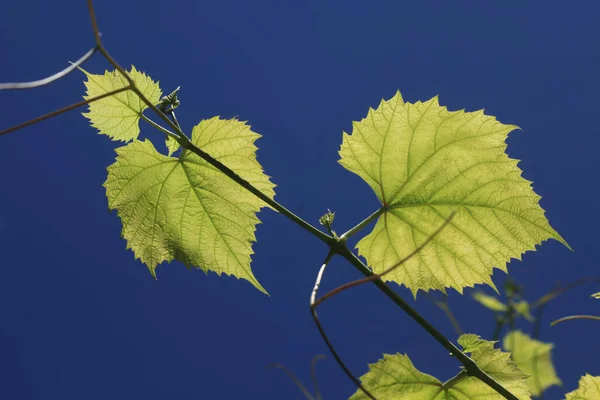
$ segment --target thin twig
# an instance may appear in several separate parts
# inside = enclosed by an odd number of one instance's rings
[[[319,270],[313,290],[310,297],[310,308],[311,314],[324,341],[340,367],[352,382],[370,398],[373,400],[377,400],[362,384],[359,379],[356,378],[345,364],[340,356],[335,349],[332,343],[329,339],[320,321],[316,312],[317,303],[314,302],[323,277],[325,269],[331,259],[336,254],[331,249],[322,264],[321,268]]]
[[[324,295],[314,303],[316,306],[325,300],[350,288],[364,284],[381,278],[394,270],[416,255],[436,237],[450,222],[456,213],[453,211],[440,227],[429,236],[424,242],[405,257],[392,266],[385,270],[380,274],[376,273],[370,276],[344,284],[332,290]]]
[[[550,324],[550,326],[554,326],[559,323],[572,320],[580,319],[595,320],[600,321],[600,316],[586,315],[574,315],[572,316],[566,316],[554,321]]]
[[[308,400],[316,400],[304,385],[291,370],[284,365],[280,363],[274,363],[268,366],[270,367],[277,368],[283,371],[293,382],[302,392],[307,399]]]
[[[535,317],[532,330],[532,338],[534,339],[538,339],[541,332],[541,322],[542,318],[545,308],[545,304],[542,304],[535,308]]]
[[[430,300],[440,309],[441,309],[448,319],[456,332],[460,337],[464,332],[461,327],[455,315],[451,309],[446,298],[439,300],[429,293],[426,293],[426,297]]]
[[[450,221],[454,216],[454,211],[435,232],[426,239],[423,243],[407,256],[391,267],[386,270],[381,274],[377,274],[342,285],[330,291],[317,300],[315,300],[324,272],[328,262],[333,255],[331,250],[318,273],[315,285],[310,297],[311,307],[311,312],[319,331],[334,357],[342,369],[351,380],[371,399],[376,398],[365,389],[361,383],[350,371],[336,351],[324,330],[318,318],[316,311],[317,306],[327,299],[347,289],[378,279],[403,264],[419,252],[436,237],[439,233]]]
[[[378,288],[383,293],[399,307],[412,319],[458,360],[468,372],[469,375],[477,378],[508,400],[517,400],[519,399],[479,367],[473,360],[442,334],[428,321],[424,318],[382,280],[378,278],[372,281]],[[351,251],[345,247],[338,250],[338,253],[354,266],[360,272],[367,277],[373,277],[374,273]]]
[[[530,305],[530,309],[535,311],[535,319],[533,329],[532,338],[537,339],[541,331],[541,327],[542,317],[546,307],[545,307],[547,303],[553,300],[562,294],[581,285],[588,283],[600,282],[600,277],[591,276],[578,279],[564,286],[560,286],[539,298]]]
[[[313,385],[316,400],[322,400],[322,396],[320,391],[319,384],[316,372],[316,366],[318,361],[324,359],[325,359],[325,355],[321,354],[316,354],[311,361],[311,378]]]
[[[531,303],[530,308],[534,309],[543,305],[554,299],[565,292],[587,283],[600,282],[600,277],[593,276],[581,278],[565,286],[561,286],[555,289]]]
[[[98,96],[87,99],[70,105],[60,109],[27,121],[23,123],[13,126],[4,130],[0,131],[0,136],[4,135],[34,124],[61,114],[82,106],[130,89],[131,88],[127,86],[103,94]]]
[[[498,341],[503,328],[504,328],[505,324],[505,317],[503,316],[497,316],[496,323],[493,335],[491,340],[495,342],[496,341]]]
[[[48,77],[39,80],[27,82],[5,83],[0,83],[0,90],[8,90],[29,89],[38,87],[46,85],[58,80],[67,75],[81,65],[86,61],[93,56],[93,55],[98,49],[97,45],[92,48],[86,54],[66,68]]]

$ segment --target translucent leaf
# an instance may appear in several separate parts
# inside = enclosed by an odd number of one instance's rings
[[[504,312],[508,311],[508,306],[501,302],[497,297],[491,296],[477,290],[473,295],[474,300],[475,300],[487,308],[493,311],[498,312]]]
[[[535,320],[535,318],[531,315],[530,310],[530,306],[528,302],[523,300],[514,303],[514,308],[517,313],[518,314],[522,316],[526,319],[531,322]]]
[[[135,141],[116,150],[117,154],[116,162],[108,167],[108,177],[105,185],[110,209],[116,209],[123,224],[123,235],[137,258],[147,265],[154,277],[156,267],[160,262],[176,259],[190,266],[235,276],[249,281],[260,290],[266,292],[256,279],[250,268],[252,250],[251,245],[255,238],[255,228],[259,221],[255,214],[266,204],[189,150],[182,158],[173,158],[158,153],[150,141]],[[273,198],[274,187],[256,159],[254,141],[260,136],[252,131],[245,123],[235,120],[222,120],[217,117],[202,122],[193,129],[192,142],[233,170],[264,193]]]
[[[366,389],[379,400],[393,400],[397,399],[420,400],[440,400],[459,399],[463,400],[476,399],[501,400],[505,398],[476,378],[468,376],[464,370],[455,377],[444,383],[436,378],[421,372],[415,368],[408,356],[399,354],[393,355],[384,354],[383,358],[376,363],[369,365],[369,371],[361,377],[361,382]],[[461,335],[458,341],[466,353],[471,353],[471,358],[487,373],[508,390],[520,399],[530,399],[529,391],[525,382],[527,375],[520,371],[514,362],[510,361],[510,355],[494,348],[494,342],[486,341],[473,334]],[[361,390],[357,390],[350,400],[362,400],[368,398]]]
[[[580,378],[578,389],[566,394],[566,400],[596,400],[600,399],[600,376],[591,376],[589,373],[584,376]]]
[[[132,90],[127,90],[89,104],[89,112],[82,114],[91,121],[91,125],[99,130],[100,134],[108,135],[112,140],[128,142],[137,138],[139,134],[139,120],[143,111],[148,107]],[[105,71],[104,75],[92,74],[80,68],[88,78],[84,83],[87,89],[85,99],[101,95],[128,85],[127,80],[117,71]],[[161,95],[159,84],[143,73],[138,71],[133,66],[128,72],[137,87],[152,104],[158,103]]]
[[[551,358],[551,352],[554,345],[532,339],[527,335],[519,331],[511,331],[505,337],[503,341],[503,347],[506,351],[511,352],[512,357],[522,371],[530,376],[526,382],[533,396],[538,396],[549,387],[555,385],[563,384],[556,374]]]
[[[600,299],[600,292],[594,294],[592,294],[592,297],[596,299]]]
[[[453,211],[457,212],[450,224],[421,252],[384,278],[406,286],[415,294],[420,290],[453,288],[462,293],[463,288],[485,283],[495,288],[491,279],[493,267],[506,271],[506,263],[513,258],[521,259],[521,255],[546,239],[553,238],[567,245],[563,238],[550,226],[529,181],[523,178],[515,160],[505,153],[507,136],[516,126],[503,124],[482,112],[450,111],[439,105],[437,97],[426,102],[406,103],[398,92],[391,100],[382,102],[376,110],[370,109],[365,119],[353,123],[352,134],[344,133],[340,151],[341,165],[363,178],[375,192],[385,212],[380,216],[372,232],[358,243],[358,250],[375,272],[380,272],[397,263],[427,239]]]
[[[168,137],[166,140],[166,146],[168,151],[168,155],[171,156],[174,152],[178,150],[180,146],[178,142],[173,138],[172,137]]]

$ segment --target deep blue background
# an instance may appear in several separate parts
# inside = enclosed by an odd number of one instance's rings
[[[241,116],[260,134],[258,158],[278,186],[276,199],[313,223],[329,208],[336,211],[338,232],[351,227],[379,206],[369,186],[337,164],[341,133],[399,88],[407,101],[425,100],[437,94],[450,109],[481,110],[523,128],[509,138],[509,155],[523,160],[524,176],[532,181],[552,224],[574,248],[574,254],[553,240],[509,265],[510,274],[526,286],[530,301],[552,289],[555,284],[599,273],[597,257],[599,144],[598,97],[600,90],[600,9],[596,2],[520,1],[489,2],[467,1],[261,1],[175,2],[149,0],[136,2],[96,1],[96,11],[107,49],[125,66],[133,64],[159,81],[165,93],[181,84],[179,118],[186,132],[203,118]],[[282,362],[308,384],[310,359],[317,353],[328,353],[310,317],[307,300],[326,247],[275,212],[262,212],[252,269],[271,297],[263,295],[246,282],[188,270],[178,263],[159,267],[157,282],[126,248],[115,213],[108,213],[102,184],[116,144],[97,134],[77,111],[0,138],[0,399],[298,399],[304,397],[281,371],[266,368],[272,362]],[[341,295],[322,307],[320,316],[355,375],[360,375],[384,353],[408,353],[418,368],[446,380],[458,371],[456,360],[370,285]],[[0,81],[34,80],[55,72],[81,56],[94,43],[85,2],[22,1],[3,2],[0,8]],[[549,328],[547,322],[572,313],[599,313],[600,305],[588,296],[600,288],[591,284],[560,297],[547,309],[541,338],[556,343],[554,361],[565,386],[548,391],[549,400],[573,389],[582,373],[600,374],[598,322],[576,321]],[[79,100],[84,90],[80,72],[56,83],[33,91],[0,92],[0,129]],[[448,298],[465,330],[491,337],[494,318],[469,298],[452,292]],[[317,367],[325,399],[343,399],[355,390],[330,356]],[[421,294],[413,305],[451,339],[457,337],[442,313]],[[337,259],[329,268],[324,285],[329,288],[360,276],[352,267]],[[84,67],[99,74],[109,66],[99,55]],[[402,296],[413,303],[409,290],[396,287]],[[506,276],[499,272],[493,277],[500,288]],[[151,138],[162,138],[143,125]]]

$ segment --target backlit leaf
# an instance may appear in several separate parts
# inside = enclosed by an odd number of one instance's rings
[[[529,181],[523,178],[515,160],[505,153],[507,136],[516,126],[503,124],[482,112],[450,111],[439,105],[437,97],[425,102],[407,103],[398,92],[391,100],[382,102],[376,110],[370,109],[365,120],[354,122],[351,135],[344,133],[340,153],[341,165],[363,178],[375,192],[385,212],[380,216],[372,232],[358,243],[358,250],[375,272],[381,272],[397,263],[427,239],[453,211],[457,212],[448,226],[422,252],[383,278],[406,286],[416,295],[417,290],[424,290],[453,288],[462,293],[462,289],[482,282],[494,287],[491,277],[494,267],[506,271],[506,263],[513,258],[520,259],[521,255],[546,239],[553,238],[567,245],[563,238],[550,226]]]
[[[527,335],[519,331],[512,331],[507,334],[503,341],[503,348],[507,351],[511,353],[513,359],[522,371],[530,376],[526,382],[530,389],[533,396],[538,396],[549,387],[555,385],[563,384],[556,374],[551,358],[551,352],[554,345],[551,343],[547,343],[532,339]]]
[[[255,228],[259,221],[255,214],[266,204],[205,161],[188,150],[183,157],[175,158],[158,153],[150,141],[135,141],[116,150],[118,155],[115,163],[108,167],[108,177],[105,185],[110,209],[116,209],[123,224],[123,235],[137,258],[147,265],[154,277],[156,267],[160,262],[176,259],[187,265],[248,280],[261,291],[266,292],[256,279],[250,267],[252,250],[251,246],[255,238]],[[273,198],[275,188],[256,159],[254,141],[260,136],[252,131],[246,123],[235,120],[223,120],[217,117],[200,122],[192,131],[192,142],[233,170],[264,193]]]
[[[139,120],[143,111],[148,107],[132,90],[127,90],[89,104],[89,112],[82,114],[90,120],[92,126],[98,129],[100,134],[108,135],[112,140],[116,140],[128,142],[137,138],[140,132],[139,125]],[[88,78],[84,83],[87,89],[85,99],[95,97],[129,85],[124,76],[117,71],[105,71],[104,75],[92,74],[80,68]],[[133,66],[128,72],[137,87],[152,104],[158,103],[161,95],[161,90],[158,83],[153,80],[142,72],[138,71]]]
[[[174,152],[178,150],[180,146],[178,142],[173,138],[172,137],[168,137],[166,140],[166,146],[168,151],[168,155],[171,156]]]
[[[536,319],[531,315],[530,310],[530,306],[528,302],[523,300],[521,300],[514,303],[514,308],[517,314],[522,316],[529,321],[532,322]]]
[[[468,376],[464,370],[454,378],[444,383],[436,378],[421,372],[415,368],[408,356],[399,354],[393,355],[384,354],[383,358],[376,363],[369,365],[369,371],[360,378],[362,384],[369,392],[379,400],[394,400],[398,399],[419,400],[467,400],[474,399],[501,400],[505,398],[477,378]],[[471,353],[471,358],[489,375],[520,399],[530,399],[529,391],[525,382],[527,375],[520,371],[514,362],[510,361],[510,355],[494,348],[494,342],[486,341],[473,334],[461,335],[458,341],[466,353]],[[349,399],[354,400],[369,399],[360,389]]]
[[[500,301],[499,299],[493,296],[488,295],[480,291],[476,291],[473,295],[473,298],[478,302],[487,308],[493,311],[498,312],[505,312],[508,310],[508,306]]]
[[[580,378],[578,389],[566,394],[566,400],[596,400],[600,399],[600,376],[591,376],[589,373],[584,376]]]

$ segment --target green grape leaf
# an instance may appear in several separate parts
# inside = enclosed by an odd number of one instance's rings
[[[577,389],[571,392],[566,394],[566,400],[596,400],[600,399],[600,376],[591,376],[589,373],[579,379],[579,385]]]
[[[108,167],[108,177],[104,185],[111,210],[116,209],[123,225],[122,234],[137,258],[147,265],[153,276],[159,263],[176,259],[187,265],[248,280],[257,288],[266,294],[265,289],[259,284],[250,267],[252,249],[251,245],[255,239],[255,229],[259,221],[256,214],[265,203],[189,150],[180,158],[169,157],[157,152],[150,141],[135,141],[116,150],[117,154],[116,162]],[[215,117],[195,125],[192,134],[192,142],[230,168],[271,198],[274,196],[273,185],[256,159],[254,141],[260,137],[243,122]]]
[[[352,134],[343,133],[339,164],[363,178],[374,191],[382,205],[382,212],[372,232],[357,244],[358,250],[375,272],[379,273],[396,264],[420,245],[456,210],[453,220],[425,249],[383,278],[406,286],[413,292],[454,288],[461,294],[463,289],[483,282],[495,288],[491,278],[494,267],[506,271],[506,263],[513,258],[520,259],[522,254],[551,237],[569,246],[549,224],[529,181],[523,178],[515,160],[505,153],[507,136],[516,126],[503,124],[482,112],[450,111],[439,105],[437,97],[425,102],[404,103],[399,91],[391,100],[382,102],[376,110],[370,109],[365,119],[353,123]]]
[[[397,399],[420,400],[447,400],[456,399],[467,400],[474,399],[501,400],[505,398],[477,378],[468,376],[464,369],[458,375],[444,383],[437,379],[416,369],[408,356],[399,354],[394,355],[384,354],[383,358],[376,363],[369,365],[369,371],[361,377],[361,382],[366,389],[379,400],[393,400]],[[521,400],[530,399],[529,390],[525,382],[527,375],[520,371],[514,362],[510,361],[510,355],[494,348],[494,342],[482,340],[479,336],[471,334],[464,334],[458,340],[459,344],[463,347],[465,352],[471,353],[471,358],[488,374]],[[369,398],[359,389],[351,396],[349,400],[361,400]]]
[[[600,292],[596,293],[591,295],[591,296],[596,299],[600,299]]]
[[[526,382],[533,396],[538,396],[549,387],[555,385],[563,384],[556,374],[551,358],[551,352],[554,345],[551,343],[547,343],[532,339],[527,335],[519,331],[511,331],[505,337],[503,341],[503,347],[506,351],[511,352],[512,357],[522,371],[530,376]]]
[[[132,90],[127,90],[89,104],[89,112],[82,114],[90,120],[92,126],[98,129],[100,134],[108,135],[112,140],[128,142],[137,138],[140,132],[139,119],[147,106]],[[84,83],[87,89],[85,99],[95,97],[129,85],[124,76],[117,71],[105,71],[104,75],[92,74],[80,68],[88,78]],[[132,66],[128,73],[141,93],[153,104],[158,104],[162,92],[157,81],[156,83],[149,77]]]
[[[172,137],[168,137],[166,140],[166,146],[168,151],[168,155],[171,156],[174,152],[178,150],[180,146],[178,142],[173,138]]]
[[[507,305],[503,303],[497,298],[493,296],[488,295],[480,291],[476,291],[472,296],[474,300],[475,300],[485,307],[493,311],[498,312],[505,312],[509,309]]]

